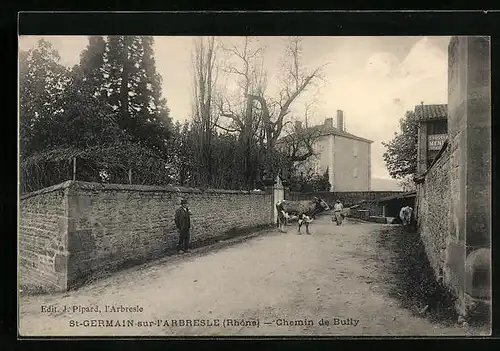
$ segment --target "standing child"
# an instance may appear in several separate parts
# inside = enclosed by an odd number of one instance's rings
[[[284,225],[286,220],[285,215],[284,206],[283,204],[284,200],[280,201],[279,200],[277,204],[276,204],[278,227],[281,232],[285,232],[283,228]]]
[[[338,226],[342,224],[343,217],[342,216],[343,206],[340,200],[337,200],[334,206],[334,218],[332,218],[332,221],[335,220]]]

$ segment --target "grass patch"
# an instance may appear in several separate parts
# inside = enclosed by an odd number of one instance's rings
[[[398,300],[402,306],[419,316],[427,318],[433,322],[449,326],[457,322],[458,316],[454,306],[455,298],[447,288],[436,279],[426,254],[424,246],[418,232],[411,230],[406,230],[398,226],[387,229],[381,230],[377,239],[378,249],[389,251],[393,256],[392,262],[384,267],[390,278],[387,282],[390,296]]]

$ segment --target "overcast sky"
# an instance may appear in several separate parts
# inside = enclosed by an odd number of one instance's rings
[[[372,145],[372,177],[389,178],[382,156],[384,149],[381,142],[390,140],[399,127],[398,121],[407,110],[411,110],[422,101],[426,104],[447,103],[447,50],[449,37],[305,37],[303,41],[304,55],[303,60],[310,68],[329,62],[324,71],[325,82],[304,94],[292,108],[292,114],[299,120],[303,114],[305,103],[311,99],[315,101],[314,115],[309,123],[319,124],[329,117],[335,117],[336,110],[340,109],[344,111],[346,131],[374,141]],[[183,121],[191,116],[191,50],[193,37],[179,37],[155,37],[155,51],[157,71],[163,76],[163,94],[167,101],[173,119]],[[80,53],[88,43],[87,37],[81,36],[64,37],[63,36],[43,37],[51,42],[61,55],[61,63],[70,66],[78,63]],[[283,52],[283,37],[258,37],[258,41],[266,47],[265,56],[265,65],[270,75],[270,93],[276,85],[272,72],[276,72]],[[20,49],[25,50],[35,46],[40,37],[22,36],[19,41]],[[225,38],[236,43],[242,38]]]

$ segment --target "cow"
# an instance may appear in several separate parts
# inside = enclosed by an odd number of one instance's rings
[[[292,201],[284,200],[277,204],[278,216],[278,225],[281,231],[282,226],[287,224],[289,219],[298,218],[298,233],[301,234],[300,230],[303,224],[306,228],[306,233],[310,235],[309,229],[309,224],[315,217],[315,215],[321,212],[330,210],[328,204],[323,200],[318,197],[314,197],[314,199],[309,201]]]
[[[409,206],[403,206],[400,211],[399,216],[401,220],[402,225],[407,228],[412,222],[412,220],[413,208]]]

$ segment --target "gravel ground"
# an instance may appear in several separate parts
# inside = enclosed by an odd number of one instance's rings
[[[433,309],[423,316],[416,313],[428,296],[422,294],[417,297],[407,298],[415,282],[409,284],[402,272],[409,272],[401,262],[398,235],[405,235],[397,226],[355,222],[347,219],[342,226],[335,226],[327,215],[311,223],[311,235],[297,235],[295,226],[287,227],[288,232],[267,231],[242,242],[199,250],[188,255],[168,257],[156,262],[122,271],[74,291],[53,295],[23,296],[19,302],[19,329],[22,336],[99,336],[103,335],[132,336],[144,335],[161,336],[289,335],[400,336],[431,336],[486,335],[490,332],[484,328],[466,328],[453,325],[451,312],[432,319]],[[105,312],[106,306],[140,306],[141,312]],[[83,311],[93,306],[99,311]],[[401,269],[394,269],[394,265],[401,265]]]

